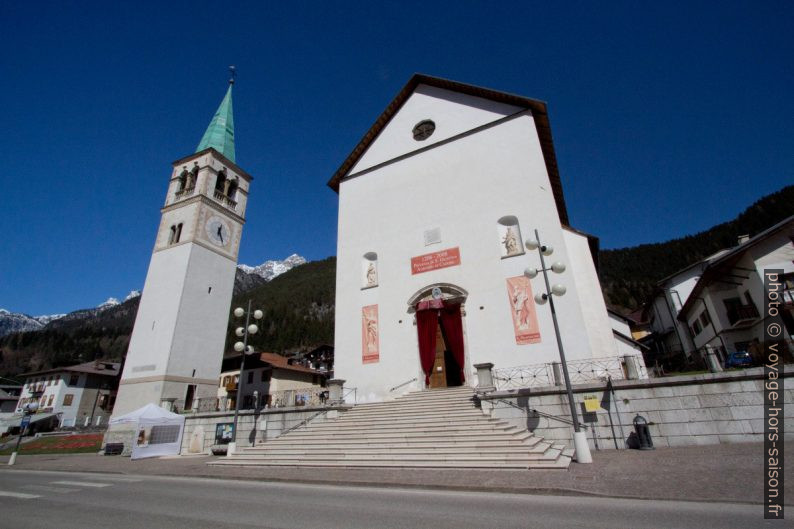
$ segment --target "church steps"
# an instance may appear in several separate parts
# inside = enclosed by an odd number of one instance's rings
[[[430,398],[423,398],[401,397],[391,400],[375,403],[370,403],[358,404],[355,409],[368,409],[386,406],[404,406],[411,405],[439,403],[450,404],[450,397],[455,397],[460,402],[472,402],[474,394],[470,391],[454,395],[449,395],[437,396]]]
[[[355,454],[360,455],[400,454],[437,454],[471,456],[480,456],[482,452],[482,447],[471,446],[467,447],[451,446],[417,446],[412,445],[375,447],[371,446],[361,447],[355,447]],[[328,455],[339,456],[349,453],[350,445],[338,445],[340,446],[308,447],[290,447],[286,446],[275,448],[247,449],[241,457],[245,457],[257,455],[278,456],[293,455],[312,455],[317,456]],[[546,454],[551,446],[541,443],[539,447],[519,446],[489,446],[488,455],[516,455],[520,456]]]
[[[484,424],[483,418],[488,423],[495,425],[507,422],[503,420],[477,414],[478,415],[465,415],[457,418],[445,416],[440,418],[436,417],[406,417],[397,419],[393,418],[373,419],[352,419],[333,421],[329,420],[323,421],[313,421],[304,426],[308,429],[318,429],[322,427],[336,427],[359,426],[363,425],[375,427],[382,425],[411,425],[430,424],[434,425],[445,424],[456,424],[460,425],[473,424]]]
[[[391,410],[387,409],[381,410],[370,410],[359,412],[347,411],[341,417],[343,421],[364,418],[376,418],[380,417],[389,418],[409,417],[413,416],[426,417],[442,417],[446,415],[463,416],[479,416],[483,415],[481,411],[472,407],[468,408],[462,407],[447,407],[443,408],[434,408],[430,409],[424,408],[409,409],[403,410],[397,409]]]
[[[212,464],[328,467],[477,468],[505,469],[566,468],[571,460],[570,452],[563,445],[555,445],[506,421],[489,417],[476,407],[471,388],[449,389],[410,393],[388,402],[359,405],[333,418],[319,418],[279,438],[240,451]]]
[[[251,460],[278,461],[300,461],[304,462],[321,461],[368,462],[396,462],[411,463],[456,462],[474,462],[478,463],[491,462],[541,462],[558,461],[560,450],[550,450],[543,454],[496,454],[492,455],[474,454],[448,454],[426,453],[406,453],[402,454],[390,453],[356,454],[305,454],[283,455],[279,454],[251,457]],[[245,460],[245,457],[238,457],[237,460]]]
[[[407,415],[417,413],[438,413],[445,412],[449,413],[478,411],[470,405],[461,404],[447,405],[442,405],[437,405],[427,406],[421,405],[400,407],[398,406],[367,409],[368,410],[352,410],[343,414],[350,416],[391,415]]]
[[[214,465],[248,466],[258,466],[315,467],[360,468],[452,468],[456,469],[467,468],[516,470],[539,469],[552,469],[567,470],[570,460],[562,457],[555,461],[539,461],[535,460],[517,461],[397,461],[382,460],[356,461],[351,460],[343,461],[305,461],[301,459],[273,460],[268,461],[232,459],[215,462]]]
[[[322,438],[304,440],[299,446],[304,447],[315,447],[319,449],[331,447],[373,448],[404,447],[430,448],[442,446],[436,441],[400,440],[386,440],[378,442],[362,439],[355,439],[335,441]],[[529,437],[519,438],[514,436],[508,439],[473,440],[457,439],[446,440],[443,447],[482,448],[511,447],[522,447],[528,449],[544,442],[541,437],[530,435]],[[275,440],[261,445],[245,448],[246,451],[266,451],[271,449],[294,448],[297,443]]]
[[[309,425],[301,432],[343,432],[365,430],[369,431],[394,430],[414,430],[418,429],[441,430],[456,428],[470,428],[476,430],[511,428],[516,428],[506,421],[490,422],[482,422],[470,420],[468,421],[455,421],[423,422],[417,423],[408,421],[390,424],[386,423],[375,424],[363,422],[336,425],[328,424],[313,426]]]
[[[510,439],[514,433],[520,432],[499,431],[497,432],[487,430],[470,432],[466,430],[443,431],[427,432],[420,431],[408,432],[402,432],[398,430],[394,432],[373,432],[363,433],[359,432],[330,434],[324,437],[326,440],[359,439],[376,440],[374,439],[421,439],[425,438],[429,439],[440,440],[454,438],[473,438],[471,439],[491,438]],[[297,432],[289,436],[292,441],[311,439],[318,438],[309,434],[302,434]]]

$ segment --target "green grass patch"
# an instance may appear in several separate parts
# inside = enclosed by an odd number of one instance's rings
[[[82,434],[77,435],[46,437],[23,443],[20,447],[19,454],[33,455],[40,454],[96,453],[100,450],[103,438],[103,434]],[[13,451],[13,447],[0,451],[0,455],[10,455]]]

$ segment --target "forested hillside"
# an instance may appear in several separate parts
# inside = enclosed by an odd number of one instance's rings
[[[297,267],[267,283],[234,297],[232,307],[247,307],[248,300],[252,300],[252,309],[261,309],[264,313],[263,319],[257,323],[261,331],[248,339],[257,350],[280,353],[297,350],[307,350],[322,344],[333,344],[336,257],[330,257],[322,261],[314,261]],[[234,334],[235,327],[244,325],[244,319],[236,319],[232,314],[227,335],[227,351],[231,350],[232,344],[239,339]]]
[[[648,299],[658,281],[671,274],[722,249],[735,246],[739,236],[744,234],[755,235],[784,219],[794,214],[794,186],[787,186],[780,191],[762,198],[748,208],[735,219],[694,235],[661,243],[649,244],[628,248],[601,251],[599,256],[601,285],[606,298],[611,305],[628,309],[638,308]]]

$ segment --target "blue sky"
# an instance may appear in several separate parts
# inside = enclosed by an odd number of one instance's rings
[[[236,64],[239,74],[234,96],[237,160],[254,178],[239,262],[253,265],[296,252],[312,260],[336,254],[336,195],[324,184],[414,71],[546,100],[572,226],[600,237],[603,248],[669,240],[730,219],[758,198],[794,181],[794,43],[792,2],[639,3],[635,2],[398,2],[1,2],[2,119],[0,225],[4,239],[0,256],[0,308],[37,315],[90,307],[143,286],[172,161],[193,152],[225,91],[228,65]]]

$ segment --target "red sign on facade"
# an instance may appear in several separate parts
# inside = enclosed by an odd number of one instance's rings
[[[458,247],[457,247],[429,254],[427,254],[411,258],[412,275],[443,268],[460,265],[460,251]]]

